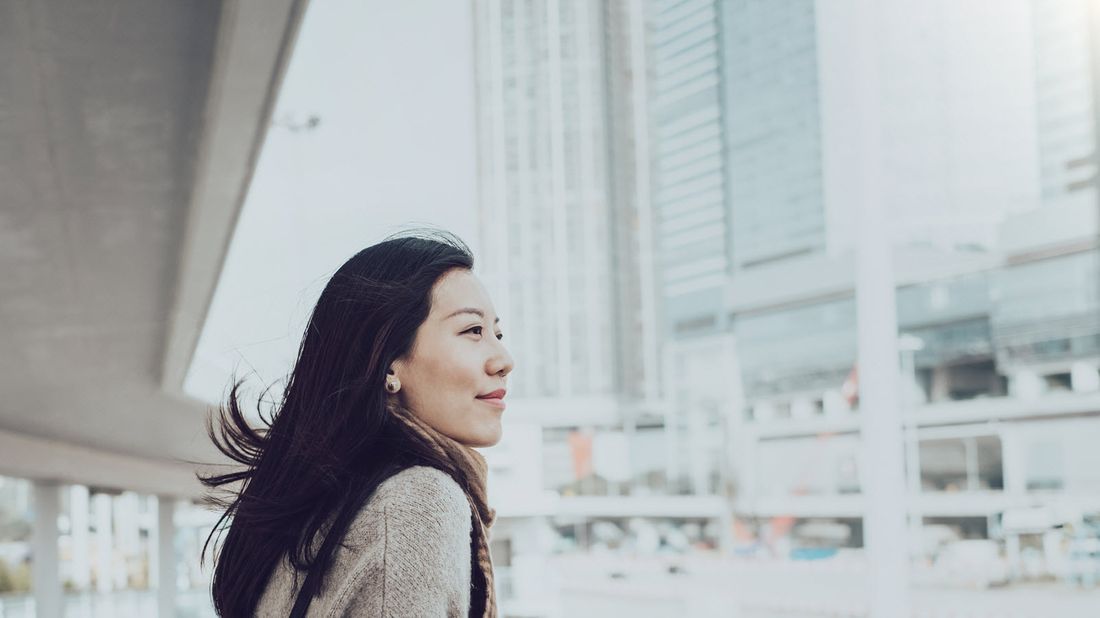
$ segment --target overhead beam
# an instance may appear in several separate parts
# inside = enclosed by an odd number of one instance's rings
[[[223,6],[203,122],[172,307],[169,318],[161,376],[162,388],[169,394],[184,397],[182,387],[206,319],[233,233],[253,174],[308,0],[231,0]]]
[[[174,496],[186,499],[195,499],[202,495],[204,488],[195,477],[196,467],[183,462],[175,463],[107,452],[77,445],[4,431],[0,431],[0,475],[24,478],[39,482],[53,482],[77,484],[100,488],[135,491],[141,493]]]

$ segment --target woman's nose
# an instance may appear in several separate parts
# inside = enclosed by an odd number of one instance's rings
[[[499,352],[490,359],[487,368],[488,373],[495,375],[506,375],[511,372],[514,366],[514,360],[502,343],[499,347]]]

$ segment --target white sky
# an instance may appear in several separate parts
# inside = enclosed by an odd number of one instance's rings
[[[476,161],[472,24],[469,2],[449,0],[321,0],[310,3],[274,114],[276,125],[269,131],[184,388],[188,394],[213,404],[222,398],[234,368],[240,377],[255,371],[250,387],[281,379],[291,368],[306,320],[326,280],[341,264],[359,250],[408,225],[428,224],[445,228],[461,236],[477,254]],[[316,129],[294,131],[284,125],[300,124],[314,114],[321,119]]]

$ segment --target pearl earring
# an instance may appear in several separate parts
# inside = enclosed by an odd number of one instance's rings
[[[393,394],[398,392],[400,388],[400,381],[395,378],[392,382],[387,380],[386,385],[386,389],[389,393]]]

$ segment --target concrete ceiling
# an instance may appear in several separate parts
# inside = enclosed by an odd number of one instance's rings
[[[0,185],[0,431],[112,453],[157,460],[216,460],[202,429],[204,405],[183,396],[179,387],[190,361],[267,124],[270,110],[303,10],[301,1],[192,2],[17,0],[0,5]],[[51,474],[80,481],[79,469],[63,475],[52,466]],[[0,475],[5,471],[4,454],[0,451]]]

